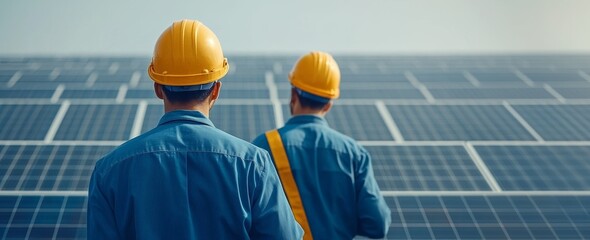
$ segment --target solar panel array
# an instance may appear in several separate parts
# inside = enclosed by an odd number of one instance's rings
[[[539,56],[336,56],[342,72],[341,97],[326,118],[330,126],[354,138],[372,154],[375,176],[392,211],[392,222],[387,239],[426,239],[465,238],[522,239],[543,238],[579,239],[590,238],[590,79],[590,55]],[[152,82],[146,74],[149,58],[0,58],[0,209],[0,235],[2,239],[86,239],[86,193],[91,172],[97,160],[123,142],[155,127],[164,112],[162,102],[154,96]],[[247,141],[268,130],[282,125],[288,120],[291,87],[286,76],[297,56],[230,56],[230,73],[222,81],[221,98],[211,111],[211,119],[215,126]]]

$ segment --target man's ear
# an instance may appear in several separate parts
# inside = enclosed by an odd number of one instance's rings
[[[155,93],[158,98],[163,100],[164,98],[164,94],[162,89],[162,85],[158,83],[154,82],[154,89]]]
[[[331,109],[333,105],[333,100],[329,101],[322,109],[322,112],[325,113],[329,112]]]
[[[219,98],[220,90],[222,85],[223,84],[219,81],[215,83],[214,88],[211,94],[212,100],[217,100]]]
[[[295,88],[292,88],[291,91],[290,105],[291,105],[295,104],[298,100],[297,90],[296,92]]]

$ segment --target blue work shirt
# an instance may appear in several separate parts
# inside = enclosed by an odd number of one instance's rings
[[[88,239],[300,239],[304,232],[295,220],[270,157],[266,151],[217,129],[206,116],[197,111],[181,111],[168,112],[162,117],[157,127],[123,144],[97,162],[90,182],[88,204]]]
[[[287,154],[294,178],[298,188],[314,239],[351,239],[356,235],[360,235],[375,238],[382,238],[387,234],[391,220],[390,211],[381,194],[373,173],[370,154],[352,139],[330,128],[323,118],[312,115],[301,115],[290,118],[286,125],[278,130]],[[257,146],[271,151],[266,137],[263,133],[252,142]]]

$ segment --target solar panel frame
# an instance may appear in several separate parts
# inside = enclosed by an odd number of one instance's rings
[[[40,105],[20,104],[16,105],[8,104],[0,104],[0,126],[11,126],[0,128],[0,140],[43,140],[47,133],[60,106],[53,104]]]
[[[557,191],[590,190],[590,176],[587,174],[590,170],[590,162],[587,161],[590,154],[590,145],[588,146],[476,146],[475,148],[503,190],[512,191],[518,190],[539,191],[543,191],[552,190]]]
[[[364,146],[370,152],[372,159],[372,163],[376,179],[382,191],[489,191],[491,189],[470,156],[462,146]]]
[[[69,108],[54,138],[56,140],[125,140],[129,139],[130,134],[137,107],[136,105],[124,104],[72,104]]]

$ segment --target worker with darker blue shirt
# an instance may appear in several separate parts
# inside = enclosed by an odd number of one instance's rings
[[[339,96],[340,71],[336,62],[329,54],[321,52],[312,52],[299,59],[289,76],[292,85],[290,105],[290,110],[293,117],[286,122],[285,126],[277,130],[272,130],[256,138],[254,144],[268,150],[271,154],[295,217],[305,231],[304,239],[351,239],[358,235],[374,238],[382,238],[387,234],[391,220],[390,211],[381,194],[373,173],[370,154],[352,139],[330,128],[324,118],[332,106],[333,100]]]
[[[229,67],[216,35],[199,21],[184,20],[175,23],[163,32],[157,43],[148,73],[154,81],[154,89],[158,98],[163,99],[165,113],[157,127],[125,143],[98,161],[91,178],[88,195],[88,239],[301,239],[303,232],[293,215],[268,152],[217,129],[209,119],[209,112],[218,98],[221,86],[219,81],[228,71]]]

